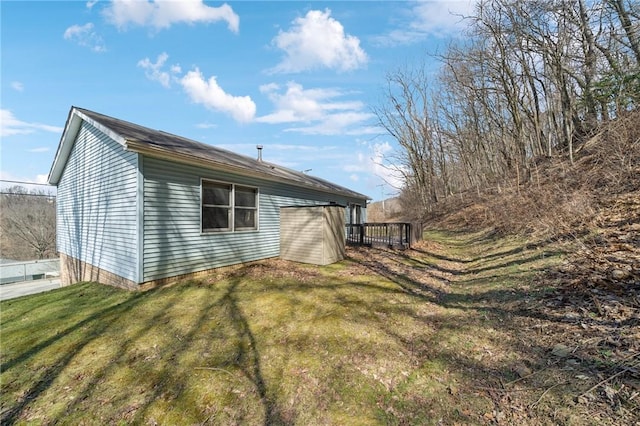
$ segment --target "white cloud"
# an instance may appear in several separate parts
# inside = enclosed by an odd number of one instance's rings
[[[334,146],[325,145],[321,146],[299,145],[295,144],[269,144],[267,148],[274,149],[280,151],[299,151],[313,154],[308,158],[315,158],[322,152],[326,153],[328,152],[335,151],[338,147]],[[320,155],[323,158],[329,158],[324,155]]]
[[[393,155],[394,148],[386,141],[381,143],[367,143],[365,147],[367,152],[360,152],[354,156],[355,160],[343,169],[348,172],[354,172],[353,176],[359,176],[358,172],[366,175],[375,177],[376,182],[370,180],[369,184],[372,187],[381,180],[395,189],[399,189],[405,186],[400,167],[392,165],[388,158]]]
[[[25,122],[17,119],[10,110],[4,109],[0,109],[0,136],[5,137],[20,134],[26,134],[33,133],[39,130],[56,133],[61,133],[63,129],[60,127],[37,123]]]
[[[36,174],[35,182],[33,183],[47,184],[48,182],[48,174],[39,174],[37,176]]]
[[[273,83],[261,86],[260,91],[267,95],[276,108],[276,112],[259,118],[258,121],[272,124],[279,123],[295,122],[317,120],[321,119],[331,107],[323,105],[323,101],[340,95],[340,93],[333,89],[309,89],[305,90],[302,85],[293,82],[289,82],[284,93],[278,93],[280,86]]]
[[[48,147],[38,147],[36,148],[28,149],[28,152],[34,153],[38,153],[47,152],[51,149]]]
[[[78,45],[89,48],[95,52],[102,52],[107,51],[102,37],[94,30],[94,23],[88,23],[84,25],[74,25],[66,29],[63,35],[64,39],[76,42]]]
[[[148,58],[144,58],[138,62],[137,66],[144,69],[146,77],[151,80],[159,82],[163,87],[169,88],[170,86],[172,76],[174,76],[182,72],[179,65],[172,65],[169,72],[161,70],[169,57],[167,53],[163,52],[157,58],[155,64]]]
[[[325,119],[316,125],[289,128],[284,130],[290,132],[296,132],[304,134],[339,135],[355,135],[376,134],[380,133],[380,129],[373,126],[362,126],[361,124],[371,118],[373,114],[352,112],[352,113],[333,114],[327,115]]]
[[[89,0],[88,2],[87,0],[86,6],[88,9],[92,9],[94,5],[99,1],[97,0]]]
[[[327,164],[335,165],[352,159],[351,153],[345,154],[341,146],[331,145],[322,145],[322,146],[303,144],[271,143],[271,139],[266,139],[263,144],[263,150],[262,154],[265,161],[291,168],[297,170],[307,169],[311,165],[315,164],[317,165],[321,162],[327,162]],[[255,158],[257,157],[256,144],[220,144],[215,146]]]
[[[227,3],[219,7],[211,7],[204,4],[203,0],[157,1],[123,0],[113,0],[103,13],[108,21],[122,30],[130,25],[145,26],[151,26],[157,30],[166,29],[176,23],[185,23],[190,24],[226,21],[230,31],[237,33],[239,29],[239,17]]]
[[[322,134],[326,135],[345,134],[357,134],[370,133],[370,128],[364,124],[373,117],[372,113],[364,112],[365,105],[359,101],[340,101],[336,99],[348,94],[336,89],[304,89],[302,85],[290,81],[282,93],[280,86],[274,83],[260,86],[260,91],[268,97],[275,107],[275,111],[269,114],[257,118],[255,121],[272,124],[295,123],[304,123],[309,125],[289,128],[285,130],[307,134]]]
[[[224,90],[218,85],[215,75],[206,80],[198,68],[194,70],[190,71],[183,77],[179,80],[181,85],[193,102],[203,105],[207,108],[225,113],[231,115],[237,122],[249,122],[254,118],[256,110],[256,106],[250,96],[233,96],[224,92]]]
[[[290,152],[297,151],[296,156],[301,155],[307,155],[308,159],[320,158],[324,159],[329,158],[337,158],[335,153],[340,147],[333,145],[322,145],[322,146],[298,144],[276,143],[266,142],[268,143],[263,144],[264,150],[263,152],[273,152],[286,153],[287,156],[291,156]],[[256,150],[256,144],[218,144],[219,147],[240,152],[252,152]]]
[[[217,124],[205,123],[200,123],[196,125],[197,128],[202,129],[213,129],[218,127],[218,125]]]
[[[342,24],[330,16],[332,12],[328,8],[324,12],[317,10],[310,11],[303,17],[296,18],[292,23],[292,27],[287,31],[282,31],[272,40],[272,44],[284,51],[285,56],[281,62],[269,71],[276,73],[292,73],[319,68],[328,68],[340,71],[348,71],[360,68],[366,64],[368,60],[367,54],[360,46],[360,40],[356,37],[345,33]]]
[[[376,38],[377,43],[384,46],[391,46],[405,44],[409,44],[423,40],[430,36],[444,37],[460,34],[467,25],[463,18],[472,14],[477,0],[450,0],[448,1],[437,1],[415,2],[411,8],[406,11],[407,19],[402,21],[398,28]]]
[[[11,87],[15,90],[19,92],[22,92],[24,89],[24,84],[18,81],[14,81],[12,82],[11,83]]]
[[[168,53],[163,52],[157,58],[153,63],[148,57],[139,61],[137,66],[144,69],[146,77],[151,80],[159,82],[164,88],[169,88],[172,82],[177,82],[194,103],[203,105],[207,108],[231,115],[237,122],[249,122],[253,120],[256,110],[256,106],[250,96],[234,96],[226,93],[218,84],[215,75],[206,80],[198,67],[181,77],[182,70],[180,66],[175,64],[168,67],[169,71],[164,70],[169,57]],[[200,124],[198,128],[211,128],[209,124]]]

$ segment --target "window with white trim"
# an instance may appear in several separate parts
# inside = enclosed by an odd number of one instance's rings
[[[201,228],[202,232],[223,231],[242,231],[258,229],[258,189],[250,187],[226,183],[202,180],[201,189]]]

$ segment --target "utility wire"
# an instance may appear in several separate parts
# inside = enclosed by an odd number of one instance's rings
[[[0,192],[0,195],[22,196],[44,197],[52,198],[56,198],[56,194],[38,194],[22,193],[4,192]]]
[[[28,182],[22,181],[10,180],[0,179],[0,182],[14,183],[30,185],[48,186],[52,186],[54,185],[39,183]]]
[[[4,192],[0,192],[0,195],[5,195],[30,196],[41,197],[54,198],[57,196],[54,194],[38,194],[24,193]],[[22,181],[12,180],[0,179],[0,182],[13,183],[29,185],[45,186],[50,187],[53,185],[39,183],[35,183]]]

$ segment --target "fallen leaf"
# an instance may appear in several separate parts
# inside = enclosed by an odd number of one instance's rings
[[[527,367],[521,364],[520,365],[516,365],[514,369],[517,374],[520,378],[526,377],[532,374],[532,370]]]
[[[605,384],[604,389],[605,394],[609,400],[613,402],[615,397],[617,393],[617,391],[613,388]]]
[[[565,358],[566,357],[571,353],[571,349],[568,347],[562,344],[556,344],[553,348],[552,350],[552,354],[557,357],[561,358]]]

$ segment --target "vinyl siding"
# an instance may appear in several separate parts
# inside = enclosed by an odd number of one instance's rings
[[[83,122],[77,136],[57,189],[57,247],[60,252],[130,280],[137,281],[137,208],[136,204],[137,186],[137,154],[125,151],[122,146],[88,123]]]
[[[144,186],[144,231],[143,280],[147,281],[260,259],[280,256],[280,206],[327,204],[331,201],[346,206],[350,201],[364,204],[364,200],[353,199],[278,183],[221,172],[198,167],[179,164],[143,156]],[[200,179],[207,179],[259,188],[258,221],[259,230],[255,231],[201,233],[200,228]]]

